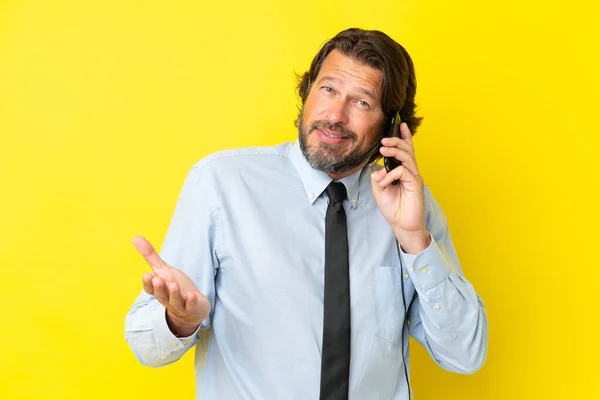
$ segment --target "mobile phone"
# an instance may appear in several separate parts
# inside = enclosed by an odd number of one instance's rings
[[[384,137],[401,137],[400,129],[401,121],[399,111],[396,111],[394,115],[390,118],[384,126]],[[384,157],[384,166],[387,172],[389,172],[395,168],[401,165],[400,161],[393,157]],[[391,183],[393,184],[397,184],[399,180],[396,180]]]

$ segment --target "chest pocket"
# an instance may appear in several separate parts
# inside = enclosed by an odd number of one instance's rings
[[[405,307],[403,303],[402,292],[402,279],[400,266],[378,266],[376,269],[376,282],[375,311],[376,335],[380,338],[390,342],[395,345],[400,345],[405,316]]]

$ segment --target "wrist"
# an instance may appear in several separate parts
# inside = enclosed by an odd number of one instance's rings
[[[174,315],[168,310],[166,310],[166,321],[168,326],[170,330],[175,336],[180,337],[187,337],[192,335],[197,329],[201,322],[196,323],[182,320]]]
[[[430,246],[432,240],[429,232],[426,228],[422,230],[409,232],[403,231],[396,231],[395,234],[400,246],[405,253],[415,255],[421,252]]]

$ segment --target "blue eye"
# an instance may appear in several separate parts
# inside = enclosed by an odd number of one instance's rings
[[[359,103],[359,104],[364,107],[369,107],[369,104],[366,102],[361,100],[357,102]]]
[[[333,93],[333,89],[331,87],[325,86],[324,85],[324,90],[331,93],[332,91]]]

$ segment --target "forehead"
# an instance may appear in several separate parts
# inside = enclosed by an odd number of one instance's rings
[[[362,62],[351,57],[346,56],[337,50],[333,50],[325,59],[318,74],[317,81],[325,79],[332,79],[348,86],[367,90],[375,95],[379,98],[383,79],[383,75],[381,71]]]

